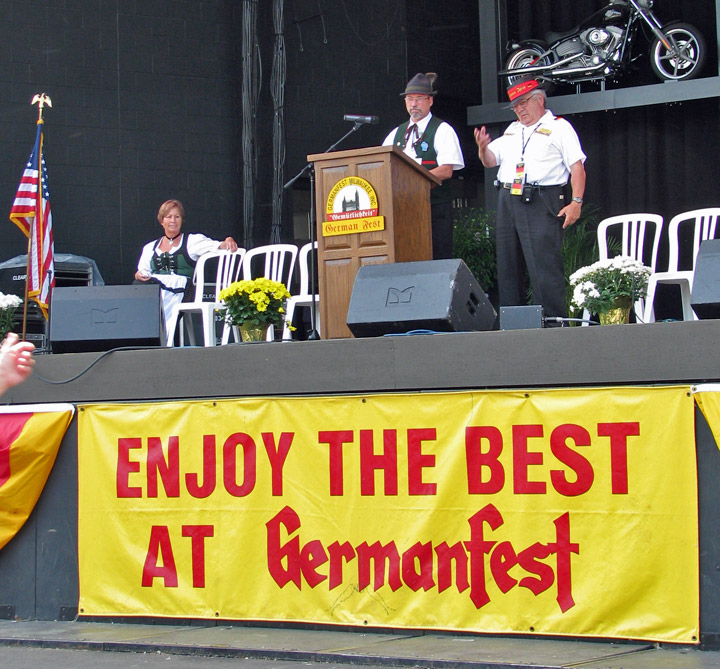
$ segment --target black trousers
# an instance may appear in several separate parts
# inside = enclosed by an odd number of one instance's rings
[[[562,255],[563,221],[557,218],[557,212],[565,205],[563,185],[533,192],[532,202],[524,203],[521,196],[511,195],[509,190],[501,188],[499,192],[496,230],[499,300],[502,306],[523,305],[527,303],[526,286],[526,273],[529,277],[533,292],[533,301],[542,305],[545,316],[567,317],[565,290],[566,283]]]
[[[453,240],[452,207],[450,202],[431,204],[432,243],[433,247],[433,260],[453,258],[452,246]]]

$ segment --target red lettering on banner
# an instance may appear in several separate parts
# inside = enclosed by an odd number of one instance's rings
[[[165,493],[168,498],[180,497],[179,484],[180,475],[179,464],[179,440],[177,436],[169,436],[168,441],[168,453],[166,461],[164,454],[161,439],[156,437],[148,437],[147,466],[147,496],[151,498],[158,498],[158,473],[162,480]]]
[[[555,491],[565,496],[577,496],[587,493],[595,483],[595,472],[590,459],[577,451],[578,447],[589,447],[593,445],[590,433],[586,428],[573,424],[564,424],[553,429],[549,437],[550,452],[566,469],[550,469],[550,482]],[[468,493],[488,495],[500,493],[505,486],[506,473],[500,458],[504,449],[502,433],[496,426],[470,426],[465,429],[465,450]],[[530,449],[529,439],[544,437],[543,425],[513,425],[512,433],[513,494],[545,494],[547,490],[546,482],[531,479],[528,468],[544,463],[546,450]],[[611,494],[628,494],[628,436],[640,436],[639,422],[616,423],[599,423],[597,427],[598,437],[610,437]],[[487,442],[487,450],[482,450]]]
[[[244,433],[236,433],[228,437],[223,448],[224,482],[225,488],[229,494],[238,497],[243,497],[248,495],[253,491],[256,480],[256,446],[254,440],[248,435]],[[243,462],[243,481],[239,485],[237,481],[237,446],[242,446]]]
[[[435,428],[427,428],[423,429],[408,429],[408,486],[410,495],[436,495],[437,483],[424,483],[422,470],[428,468],[435,467],[435,455],[422,454],[422,445],[424,441],[436,441],[436,432]]]
[[[343,445],[347,443],[352,443],[354,438],[352,430],[345,430],[341,431],[321,431],[317,434],[319,443],[326,443],[329,448],[329,464],[330,496],[342,496],[344,488],[343,455]]]
[[[384,495],[393,496],[398,494],[397,445],[397,430],[383,430],[383,455],[374,454],[373,430],[360,430],[360,457],[361,495],[375,496],[375,482],[374,472],[379,469],[384,471]]]
[[[262,438],[269,460],[272,472],[272,496],[282,496],[283,492],[283,468],[295,433],[287,433],[283,432],[280,436],[279,444],[275,444],[275,437],[273,433],[262,433]]]
[[[438,592],[442,592],[451,587],[453,582],[453,573],[455,573],[455,582],[458,592],[463,592],[470,587],[468,575],[468,557],[462,543],[457,543],[450,546],[447,542],[443,542],[434,548],[438,561]],[[456,566],[453,572],[453,564]]]
[[[464,542],[464,546],[470,554],[470,599],[479,610],[489,602],[490,598],[486,588],[485,569],[485,555],[489,554],[496,542],[483,539],[483,523],[487,522],[492,530],[498,529],[503,523],[502,517],[497,509],[491,503],[472,516],[468,521],[471,528],[471,540]]]
[[[374,431],[362,429],[359,434],[360,482],[361,495],[370,496],[375,495],[375,471],[379,469],[384,471],[384,495],[393,496],[398,494],[397,442],[397,430],[391,429],[383,430],[383,455],[374,453]],[[407,432],[408,482],[408,491],[410,495],[436,495],[437,484],[423,482],[423,470],[435,467],[435,456],[421,452],[425,441],[435,441],[437,437],[435,428],[409,428]],[[353,430],[321,431],[317,435],[319,443],[328,445],[330,487],[330,496],[342,496],[344,492],[344,476],[343,445],[355,443],[355,436]]]
[[[570,542],[570,530],[569,513],[567,512],[554,521],[556,528],[556,542],[547,546],[557,555],[557,601],[563,613],[575,605],[572,595],[571,564],[570,553],[579,554],[579,544]]]
[[[531,465],[541,465],[543,461],[543,453],[538,451],[530,451],[528,443],[529,438],[539,438],[543,436],[543,425],[514,425],[512,429],[513,437],[513,490],[515,494],[546,494],[546,483],[537,481],[530,481],[528,477],[528,470]]]
[[[142,488],[129,485],[129,477],[131,473],[136,473],[140,471],[140,463],[136,461],[130,461],[130,450],[134,449],[138,449],[142,447],[142,439],[138,438],[120,438],[118,441],[118,457],[116,473],[116,494],[118,498],[140,498],[142,495]]]
[[[433,558],[432,543],[422,543],[418,542],[405,551],[402,556],[402,576],[404,583],[414,591],[418,591],[421,588],[426,591],[430,590],[435,584],[433,577]]]
[[[602,423],[598,425],[598,436],[609,436],[611,440],[611,446],[612,494],[628,494],[627,442],[627,436],[640,436],[639,422],[628,422],[626,423]]]
[[[499,492],[503,489],[505,482],[505,474],[504,469],[499,459],[503,449],[503,441],[501,432],[498,428],[491,426],[480,426],[476,427],[467,427],[465,439],[466,447],[466,464],[469,494],[494,494]],[[488,440],[488,453],[483,453],[482,448],[483,439]],[[483,468],[489,469],[489,477],[488,481],[483,481]]]
[[[355,560],[356,575],[347,579],[361,590],[371,585],[376,591],[388,584],[394,592],[405,585],[414,591],[422,589],[427,591],[435,587],[435,555],[437,559],[437,584],[440,593],[453,585],[453,564],[455,569],[454,581],[459,593],[470,588],[469,598],[479,610],[492,600],[487,586],[493,582],[501,593],[506,593],[516,586],[526,588],[536,596],[556,585],[556,600],[563,613],[575,605],[572,593],[571,554],[579,554],[579,544],[571,542],[569,512],[552,521],[555,527],[555,540],[544,544],[537,541],[519,553],[510,541],[496,541],[485,537],[485,525],[492,532],[498,531],[505,522],[495,506],[488,504],[468,519],[470,539],[449,546],[445,541],[433,549],[431,542],[416,542],[401,554],[394,540],[384,544],[363,542],[354,548],[349,542],[333,542],[326,549],[318,539],[313,539],[302,545],[300,538],[301,521],[297,513],[287,505],[267,523],[267,561],[269,574],[281,589],[291,582],[300,590],[304,581],[313,588],[328,579],[329,590],[341,586],[345,581],[343,568]],[[543,561],[552,555],[556,557],[555,568]],[[328,562],[329,578],[318,569]],[[493,578],[486,579],[486,567]],[[516,573],[520,568],[525,573]]]
[[[328,551],[330,555],[329,580],[328,585],[330,590],[342,584],[343,576],[343,562],[348,563],[356,557],[355,551],[349,542],[340,543],[336,541],[328,546]]]
[[[547,545],[537,542],[518,554],[518,564],[526,571],[535,576],[525,576],[519,582],[519,586],[527,588],[536,595],[548,589],[554,583],[554,573],[551,567],[542,561],[548,557],[551,553],[550,544]]]
[[[372,544],[365,542],[361,543],[356,549],[358,562],[358,589],[361,591],[371,584],[371,574],[374,574],[373,583],[375,592],[385,584],[386,567],[387,563],[388,584],[394,592],[403,586],[400,574],[400,556],[394,541],[384,545],[377,541]],[[375,568],[371,572],[371,563]]]
[[[160,487],[168,498],[179,497],[181,479],[190,496],[200,499],[209,497],[217,489],[217,447],[215,435],[203,435],[202,472],[188,472],[181,476],[181,460],[180,437],[168,436],[167,455],[164,450],[162,439],[158,437],[138,438],[119,438],[116,474],[116,493],[118,498],[141,498],[144,494],[149,498],[157,498],[160,494]],[[255,488],[257,476],[257,450],[255,442],[249,434],[237,433],[229,436],[223,445],[223,481],[225,489],[230,495],[241,497],[249,495]],[[280,497],[283,493],[283,471],[294,436],[293,432],[282,432],[277,436],[270,432],[261,434],[271,471],[272,494]],[[141,459],[131,460],[131,449],[142,449],[146,444],[145,461],[145,488],[130,485],[131,475],[141,473]]]
[[[192,497],[200,499],[207,498],[214,492],[216,485],[216,440],[215,435],[204,435],[203,440],[203,483],[199,484],[199,475],[196,473],[190,473],[186,474],[185,481],[188,492]]]
[[[507,541],[499,543],[492,552],[490,558],[490,564],[491,572],[496,583],[501,592],[506,593],[514,587],[518,581],[509,574],[510,570],[518,564],[518,557],[511,543]]]
[[[299,517],[293,510],[286,506],[272,519],[266,524],[268,541],[267,549],[268,556],[272,555],[272,559],[268,559],[268,568],[273,579],[282,588],[290,582],[295,584],[297,588],[301,589],[302,581],[301,577],[306,571],[312,580],[315,575],[311,564],[306,565],[302,560],[303,555],[300,549],[300,541],[298,536],[291,539],[284,544],[280,543],[280,526],[284,527],[287,534],[291,534],[299,529],[300,525]],[[282,565],[287,563],[287,567]]]
[[[214,527],[211,525],[184,525],[182,528],[182,537],[191,538],[192,572],[193,588],[205,588],[205,538],[214,536]]]
[[[317,568],[328,562],[328,558],[323,546],[319,540],[313,540],[303,546],[300,555],[300,559],[303,575],[310,586],[314,587],[323,581],[328,577],[317,572]]]
[[[576,446],[590,446],[591,441],[589,432],[580,426],[568,424],[560,426],[552,431],[550,441],[551,449],[556,458],[575,472],[576,478],[574,482],[569,482],[565,472],[561,470],[551,470],[550,475],[552,484],[556,491],[565,496],[577,496],[585,493],[590,490],[594,480],[594,472],[592,466],[588,460],[576,451],[568,447],[567,442],[572,439]]]
[[[149,545],[143,569],[141,582],[143,587],[152,587],[154,578],[163,578],[165,587],[178,587],[178,577],[173,554],[169,531],[167,526],[152,526]],[[161,567],[158,562],[161,554],[163,563]]]
[[[152,587],[155,578],[162,578],[164,587],[178,587],[178,572],[175,561],[169,529],[167,526],[152,526],[151,530],[148,550],[143,568],[141,583],[143,587]],[[214,525],[183,525],[181,529],[182,537],[191,539],[191,554],[192,584],[194,588],[205,588],[205,539],[214,536]]]

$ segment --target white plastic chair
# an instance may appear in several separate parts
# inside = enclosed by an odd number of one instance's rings
[[[659,244],[664,221],[661,215],[649,213],[632,213],[606,218],[599,223],[597,230],[599,260],[606,260],[610,257],[608,241],[609,235],[620,240],[619,252],[612,255],[621,255],[630,257],[645,264],[654,272],[656,267]],[[644,318],[645,304],[645,299],[638,299],[634,305],[635,313],[638,319]],[[584,309],[583,318],[583,325],[587,325],[591,315]]]
[[[311,249],[317,249],[317,240],[314,244],[308,243],[302,246],[299,252],[298,262],[299,270],[299,289],[297,294],[292,296],[287,300],[286,309],[286,320],[281,339],[286,340],[293,339],[290,328],[296,308],[307,307],[312,308],[313,299],[315,301],[316,309],[315,329],[319,330],[319,294],[310,294],[310,265],[309,261]]]
[[[654,300],[658,284],[672,284],[680,286],[683,321],[698,320],[691,306],[691,294],[695,265],[701,242],[706,240],[715,238],[718,218],[720,214],[720,208],[714,207],[694,210],[678,214],[672,218],[668,226],[669,254],[667,271],[654,273],[649,280],[645,309],[643,319],[645,323],[654,322],[655,318],[654,309]],[[686,228],[692,224],[692,248],[683,250],[691,252],[690,269],[679,269],[682,263],[681,256],[680,228]]]
[[[242,271],[243,279],[248,280],[261,277],[280,282],[288,287],[292,278],[298,253],[298,247],[292,244],[271,244],[254,248],[246,251],[242,262]],[[222,336],[222,344],[227,343],[231,329],[235,340],[240,341],[240,333],[236,325],[225,329]],[[274,341],[274,326],[269,326],[266,341]]]
[[[239,248],[236,252],[222,251],[216,251],[205,254],[198,259],[193,279],[195,286],[195,295],[193,301],[179,304],[176,308],[167,329],[167,345],[172,347],[178,322],[185,314],[200,313],[202,318],[203,345],[207,347],[216,345],[215,324],[215,311],[226,311],[226,305],[218,300],[219,292],[239,278],[246,249]],[[205,296],[207,288],[214,283],[206,279],[206,264],[211,260],[217,263],[214,284],[214,299],[206,301]],[[184,331],[180,327],[180,345],[184,344]],[[194,344],[194,334],[189,330],[190,341]]]

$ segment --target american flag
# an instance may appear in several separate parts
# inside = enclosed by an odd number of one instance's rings
[[[52,220],[47,182],[47,171],[43,151],[42,119],[38,123],[35,144],[25,169],[11,209],[10,220],[16,224],[28,238],[28,256],[27,296],[37,302],[46,319],[55,281],[53,257],[54,250],[52,228]]]

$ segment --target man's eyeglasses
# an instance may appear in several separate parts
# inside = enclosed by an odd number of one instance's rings
[[[525,108],[527,105],[536,95],[531,95],[531,96],[521,101],[516,102],[511,105],[511,107],[515,112],[519,109]]]

